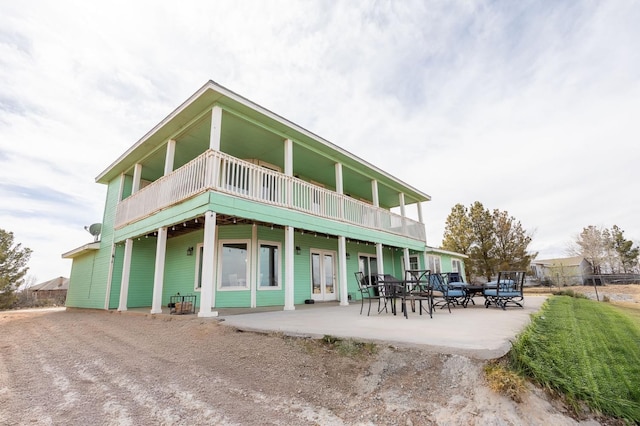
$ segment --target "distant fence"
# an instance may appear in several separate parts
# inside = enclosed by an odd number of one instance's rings
[[[555,275],[533,280],[530,282],[541,285],[558,287],[562,287],[580,285],[596,285],[619,284],[640,284],[640,274],[604,274],[582,275],[567,275],[557,274]]]

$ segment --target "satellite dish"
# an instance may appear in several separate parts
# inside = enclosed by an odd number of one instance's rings
[[[101,232],[102,224],[100,223],[95,223],[89,226],[85,226],[84,229],[88,231],[90,234],[94,236],[94,241],[97,242],[99,238],[99,236]]]

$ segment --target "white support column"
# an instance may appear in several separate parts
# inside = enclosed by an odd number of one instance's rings
[[[284,310],[295,310],[294,299],[294,255],[295,251],[294,240],[294,236],[295,228],[289,226],[285,226],[285,301]]]
[[[216,105],[212,109],[212,116],[210,134],[210,143],[209,148],[220,152],[221,131],[222,117],[222,108]]]
[[[338,236],[338,262],[339,276],[340,306],[349,306],[348,297],[347,279],[346,250],[346,236]]]
[[[373,205],[377,207],[379,207],[379,197],[378,184],[377,180],[373,180],[371,181],[372,193],[372,197]]]
[[[216,232],[216,213],[208,210],[205,214],[204,239],[203,244],[203,257],[200,310],[197,317],[218,317],[218,311],[212,311],[212,307],[215,307],[215,288],[214,284],[215,272],[214,264],[215,254]]]
[[[133,239],[126,239],[125,244],[124,256],[123,263],[123,268],[121,282],[119,304],[118,311],[126,311],[127,309],[128,292],[130,272],[132,252],[133,243]]]
[[[165,176],[169,174],[173,171],[174,167],[175,150],[176,144],[176,140],[170,139],[167,143],[167,148],[165,162],[164,174]]]
[[[249,281],[250,287],[250,306],[254,309],[257,305],[257,288],[259,284],[258,275],[259,249],[257,224],[256,226],[255,222],[252,226],[251,250],[250,253],[250,277]]]
[[[378,274],[384,274],[384,264],[383,251],[383,247],[382,243],[377,243],[376,246],[376,255]]]
[[[110,301],[111,287],[113,274],[113,270],[115,259],[115,251],[114,234],[112,234],[112,239],[110,251],[110,256],[109,267],[107,275],[107,283],[105,292],[105,296],[104,309],[107,310],[109,309]]]
[[[404,270],[410,270],[410,263],[409,254],[409,250],[408,248],[404,248],[403,255],[404,253]]]
[[[133,181],[132,186],[132,194],[133,194],[139,191],[141,182],[142,166],[142,164],[138,163],[136,163],[134,167]]]
[[[167,227],[160,227],[157,232],[157,240],[153,291],[151,314],[162,314],[162,299],[164,275],[167,235]]]
[[[423,253],[423,259],[424,265],[422,269],[429,269],[428,255],[426,251],[426,249]]]
[[[422,208],[422,204],[423,203],[419,202],[417,204],[418,217],[418,221],[423,224],[424,224],[423,213]]]

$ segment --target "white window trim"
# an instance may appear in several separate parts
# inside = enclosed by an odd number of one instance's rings
[[[416,254],[410,254],[409,257],[409,265],[411,265],[411,261],[414,257],[417,261],[417,265],[419,266],[415,269],[420,270],[421,268],[420,256]],[[401,263],[403,270],[405,266],[404,256],[401,256]]]
[[[282,290],[282,283],[283,279],[282,272],[282,246],[280,242],[265,240],[259,240],[258,243],[257,270],[256,288],[260,291],[269,291]],[[264,287],[260,286],[260,248],[262,244],[268,245],[277,246],[278,252],[277,266],[278,270],[278,286],[270,286]]]
[[[218,244],[217,267],[218,272],[216,282],[216,287],[218,291],[250,291],[250,279],[251,247],[251,239],[230,239],[228,240],[219,240]],[[221,283],[222,279],[222,270],[223,248],[224,244],[241,244],[243,243],[247,245],[246,275],[247,279],[244,285],[240,286],[226,287],[222,287]]]
[[[451,259],[451,268],[452,272],[462,273],[461,269],[462,263],[460,259]],[[459,267],[454,266],[454,265],[458,265]]]
[[[441,256],[435,255],[428,255],[428,260],[427,258],[428,263],[427,268],[433,273],[441,273],[442,271],[442,260]],[[431,258],[436,259],[439,266],[440,271],[435,271],[431,269]]]

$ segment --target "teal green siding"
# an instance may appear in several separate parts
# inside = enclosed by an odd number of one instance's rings
[[[256,306],[273,306],[284,305],[285,276],[284,235],[284,230],[276,228],[273,230],[267,227],[258,227],[258,243],[261,241],[266,241],[280,243],[280,275],[279,279],[280,287],[279,289],[261,289],[258,285],[256,295]]]
[[[115,212],[115,206],[118,201],[120,178],[109,183],[107,190],[107,197],[103,217],[100,244],[100,249],[90,255],[91,259],[90,265],[85,254],[73,259],[72,268],[70,279],[69,292],[76,301],[74,306],[82,307],[101,308],[105,307],[108,285],[107,281],[111,260],[111,246],[113,239],[113,227]]]
[[[203,231],[198,231],[177,237],[168,239],[165,260],[162,304],[165,306],[169,303],[171,296],[179,293],[182,295],[196,295],[196,305],[199,306],[200,302],[200,292],[195,290],[197,251],[197,245],[203,241]],[[187,252],[188,247],[193,247],[193,254],[188,257]]]
[[[99,297],[99,288],[94,289],[92,285],[94,280],[93,273],[94,265],[97,253],[94,251],[74,258],[69,282],[74,284],[70,285],[67,293],[66,306],[71,307],[104,308],[104,300],[96,296],[97,293]]]
[[[156,249],[156,238],[143,238],[134,240],[131,261],[127,306],[129,308],[151,306],[153,287]]]
[[[122,275],[124,256],[124,246],[121,244],[117,244],[115,248],[114,257],[111,288],[109,299],[109,309],[114,309],[118,308],[119,304],[120,290]]]

